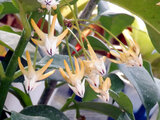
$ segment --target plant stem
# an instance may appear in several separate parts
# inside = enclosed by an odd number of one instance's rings
[[[72,98],[68,98],[66,103],[64,105],[60,110],[60,111],[64,112],[68,107],[74,99],[75,98],[75,94],[73,93],[71,97]]]

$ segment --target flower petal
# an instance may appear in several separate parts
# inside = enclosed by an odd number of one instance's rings
[[[44,41],[39,40],[32,38],[30,39],[32,40],[34,44],[43,46],[44,45]]]
[[[75,67],[75,72],[78,73],[80,72],[79,67],[78,61],[77,60],[75,56],[74,55]]]
[[[41,39],[41,40],[45,40],[46,38],[46,37],[45,33],[42,32],[40,28],[39,30],[39,28],[33,19],[31,19],[31,22],[32,26]]]
[[[27,73],[27,72],[24,68],[21,62],[20,56],[19,58],[18,56],[18,61],[19,67],[22,73],[26,75]]]
[[[67,34],[68,33],[68,29],[67,29],[63,31],[64,32],[60,34],[57,38],[58,40],[56,46],[58,46]]]
[[[46,64],[46,65],[41,68],[41,69],[37,71],[38,76],[39,75],[43,74],[44,71],[49,67],[53,60],[54,59],[50,59]]]
[[[103,83],[102,88],[102,90],[106,92],[107,91],[108,91],[111,86],[111,82],[110,78],[107,77]]]
[[[90,54],[91,60],[93,60],[98,59],[93,49],[89,43],[88,45],[88,49]]]
[[[28,71],[30,72],[34,70],[34,68],[33,68],[31,60],[30,55],[28,51],[26,51],[26,55],[28,66]]]
[[[54,35],[55,23],[57,18],[57,14],[55,15],[54,16],[52,22],[51,28],[48,36],[50,37],[48,38],[52,38]]]
[[[64,60],[64,64],[66,71],[68,74],[69,78],[72,78],[72,73],[66,61],[67,60]]]
[[[39,81],[44,79],[48,77],[54,73],[56,71],[54,70],[53,70],[49,72],[40,76],[41,77],[37,80]]]
[[[60,69],[59,67],[59,70],[63,78],[70,84],[72,83],[68,77],[68,76],[61,67]]]

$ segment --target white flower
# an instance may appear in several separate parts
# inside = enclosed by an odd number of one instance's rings
[[[28,51],[27,50],[26,55],[28,66],[28,71],[25,70],[21,62],[20,57],[18,57],[18,61],[19,67],[24,76],[25,80],[24,82],[25,84],[26,89],[28,92],[32,90],[37,87],[40,83],[39,81],[44,79],[51,75],[56,71],[54,70],[53,70],[45,74],[43,74],[46,69],[48,68],[51,63],[52,63],[53,59],[51,59],[47,62],[45,66],[43,66],[40,70],[36,71],[34,69],[32,65],[30,56]]]
[[[63,33],[56,37],[55,35],[54,37],[54,31],[55,23],[57,16],[58,15],[55,15],[52,21],[51,30],[50,28],[49,34],[46,34],[41,31],[36,24],[33,19],[31,19],[31,23],[34,29],[39,36],[41,40],[37,40],[32,38],[31,39],[36,45],[40,45],[39,46],[43,51],[44,49],[44,51],[47,55],[52,56],[56,53],[56,47],[58,47],[60,43],[61,43],[63,38],[67,35],[68,31],[68,29],[66,29]]]
[[[57,5],[59,4],[59,0],[38,0],[39,3],[41,3],[42,8],[47,8],[48,11],[52,10],[50,9],[53,8],[54,10],[57,9]]]
[[[75,64],[75,73],[72,73],[72,72],[69,67],[66,61],[64,59],[64,63],[67,74],[66,74],[62,68],[59,68],[59,70],[64,79],[69,83],[70,84],[68,84],[71,89],[72,89],[75,94],[82,98],[84,97],[85,89],[85,79],[83,79],[84,73],[84,65],[82,61],[82,60],[79,59],[81,68],[79,68],[79,65],[77,60],[74,56]]]

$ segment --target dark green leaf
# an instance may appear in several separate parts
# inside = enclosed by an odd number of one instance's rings
[[[17,98],[20,102],[23,107],[26,107],[32,105],[32,102],[29,96],[30,95],[25,94],[24,92],[19,89],[15,87],[10,87],[9,92],[12,93],[16,98],[17,96]]]
[[[11,120],[51,120],[48,118],[36,116],[32,116],[26,115],[19,113],[13,111],[11,115]]]
[[[134,19],[133,17],[126,14],[109,14],[106,12],[108,11],[104,12],[100,15],[100,21],[103,26],[116,36],[120,34],[126,27],[131,25]],[[113,37],[111,36],[110,36],[107,32],[106,34],[106,38],[109,39]]]
[[[24,109],[19,113],[25,114],[23,115],[35,116],[39,116],[48,118],[50,120],[69,120],[64,114],[55,108],[50,106],[44,105],[38,105],[34,106],[28,107]]]
[[[77,103],[78,107],[81,109],[93,111],[106,115],[107,115],[113,118],[113,119],[117,119],[118,118],[121,113],[122,115],[122,111],[118,108],[117,107],[110,104],[104,103],[90,102],[84,102],[82,103]],[[70,109],[75,109],[76,107],[77,106],[73,105],[68,108]]]
[[[97,38],[92,36],[88,36],[87,38],[89,42],[95,51],[96,50],[103,50],[107,52],[109,51],[109,50],[106,44],[101,40]],[[85,46],[86,48],[86,44],[85,42]]]
[[[87,102],[93,100],[97,98],[97,93],[95,93],[93,89],[92,89],[88,83],[87,84],[85,90],[85,94],[82,100],[84,101],[82,102]]]
[[[115,74],[112,73],[107,76],[111,79],[111,89],[117,93],[121,92],[124,88],[124,84],[122,80]]]
[[[149,73],[148,73],[144,67],[128,67],[125,65],[120,65],[120,69],[128,79],[131,83],[136,89],[144,106],[145,106],[147,113],[149,114],[150,111],[153,107],[159,100],[160,99],[159,94],[159,89],[157,87],[156,82],[155,84],[152,78]]]
[[[52,58],[53,58],[53,62],[51,63],[50,68],[56,68],[57,69],[61,67],[61,68],[65,68],[64,65],[64,61],[65,59],[70,67],[69,56],[65,55],[62,55],[56,54],[52,57],[47,57],[49,56],[44,57],[41,61],[36,64],[38,67],[43,67],[47,62],[48,61]]]
[[[156,11],[160,11],[160,7],[156,5],[159,1],[160,0],[106,0],[109,1],[118,5],[130,11],[138,16],[144,20],[147,25],[147,28],[153,44],[157,51],[160,52],[160,42],[159,38],[160,34],[160,23],[159,25],[160,20],[160,16],[159,12]]]
[[[129,113],[129,117],[130,116],[132,120],[134,120],[133,110],[133,106],[129,98],[128,99],[128,95],[127,97],[123,92],[121,92],[118,94],[111,90],[109,92],[111,97],[115,100],[122,110],[123,110],[128,113]]]
[[[21,32],[15,32],[10,26],[4,25],[5,26],[1,26],[0,29],[0,30],[12,33],[16,34],[21,35]]]
[[[144,60],[143,63],[144,68],[146,69],[153,79],[154,81],[154,77],[152,71],[151,64],[147,61]]]

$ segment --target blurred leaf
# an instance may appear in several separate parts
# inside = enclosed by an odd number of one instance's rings
[[[143,63],[144,68],[146,69],[151,76],[154,81],[154,77],[152,71],[151,64],[148,62],[144,60]]]
[[[9,50],[14,51],[12,48],[2,41],[0,39],[0,45],[1,45],[9,49]]]
[[[18,13],[18,9],[11,3],[13,2],[2,2],[0,5],[0,15],[4,15],[14,13]]]
[[[85,92],[84,96],[82,100],[83,102],[87,102],[93,100],[97,98],[97,93],[95,93],[95,91],[91,88],[89,84],[87,83],[85,90]]]
[[[16,98],[17,96],[17,98],[20,102],[23,107],[26,107],[32,105],[32,102],[29,96],[30,95],[25,94],[24,92],[17,88],[12,86],[11,88],[10,86],[9,92],[12,93]]]
[[[0,30],[12,33],[16,34],[21,35],[21,32],[15,32],[10,26],[4,25],[5,26],[1,26],[0,29]]]
[[[131,120],[127,114],[128,113],[124,113],[120,115],[117,120]]]
[[[24,109],[19,113],[21,113],[25,115],[34,116],[39,116],[48,118],[50,120],[69,120],[64,114],[55,108],[50,106],[44,105],[37,105],[35,106],[31,106]]]
[[[43,67],[47,62],[48,61],[53,58],[53,61],[49,67],[49,68],[53,68],[57,69],[61,67],[61,68],[65,69],[64,64],[64,60],[66,60],[66,61],[70,67],[71,69],[71,66],[69,61],[69,57],[70,56],[66,55],[55,54],[54,56],[50,57],[47,56],[40,60],[41,61],[36,64],[38,68],[39,67]],[[74,61],[73,58],[72,60]]]
[[[160,1],[158,0],[106,0],[109,1],[118,5],[130,11],[138,16],[144,20],[147,26],[148,31],[151,38],[153,44],[157,51],[160,52],[160,42],[159,38],[160,34],[160,26],[159,22],[160,20],[160,16],[159,12],[156,11],[160,11],[160,6],[155,5]]]
[[[116,36],[120,34],[125,28],[131,25],[134,20],[134,17],[130,16],[126,14],[117,14],[109,13],[106,11],[100,14],[100,21],[103,26]],[[106,32],[106,37],[107,39],[111,39],[113,37],[111,36],[107,33]],[[100,5],[99,7],[101,7]]]
[[[131,118],[133,120],[135,119],[133,113],[133,107],[132,103],[128,97],[129,96],[127,96],[122,92],[121,92],[118,94],[111,90],[109,92],[110,95],[116,102],[120,107],[121,109],[128,113],[129,113],[129,115]]]
[[[51,120],[49,118],[36,116],[32,116],[26,115],[12,111],[11,118],[11,120]]]
[[[159,91],[159,90],[156,84],[153,80],[149,73],[148,73],[144,67],[128,67],[125,65],[120,65],[120,69],[128,79],[131,83],[136,89],[144,106],[145,106],[147,113],[148,115],[150,111],[156,103],[160,100]]]
[[[90,102],[84,102],[82,103],[77,103],[78,107],[81,109],[93,111],[99,113],[110,116],[111,117],[114,119],[116,119],[120,116],[119,115],[123,113],[120,109],[115,106],[114,106],[110,104],[104,103]],[[77,106],[73,105],[68,108],[69,109],[75,109],[76,107]]]
[[[23,7],[25,12],[31,12],[35,11],[39,8],[41,8],[40,3],[36,0],[19,0],[19,1]],[[12,0],[12,2],[17,9],[18,7],[18,6],[15,0]]]
[[[87,38],[89,42],[95,51],[96,50],[102,50],[108,52],[109,52],[108,46],[101,40],[93,36],[88,36]],[[85,48],[87,45],[85,41],[85,43]]]
[[[117,64],[116,63],[112,63],[111,61],[109,69],[109,73],[113,72],[114,70],[118,70],[119,69]]]
[[[111,79],[111,89],[117,93],[121,92],[124,88],[124,84],[122,80],[115,74],[112,73],[107,76]]]

